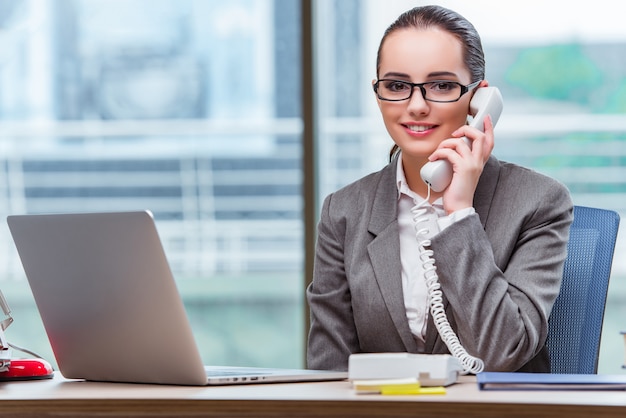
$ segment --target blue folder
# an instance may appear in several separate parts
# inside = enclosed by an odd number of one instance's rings
[[[626,390],[626,375],[590,374],[563,374],[535,373],[483,372],[477,374],[477,382],[480,390]]]

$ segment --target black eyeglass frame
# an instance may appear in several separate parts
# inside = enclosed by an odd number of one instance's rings
[[[373,88],[377,96],[380,100],[394,102],[409,100],[412,96],[415,88],[419,87],[421,93],[424,100],[427,101],[441,103],[448,103],[457,102],[465,94],[477,86],[483,80],[481,80],[465,85],[458,82],[447,80],[438,80],[421,83],[413,83],[405,80],[387,79],[379,79],[374,83]],[[453,100],[435,100],[426,98],[426,89],[423,87],[428,84],[439,83],[442,82],[455,84],[461,87],[461,91],[458,98]],[[408,97],[401,99],[390,99],[381,97],[378,91],[379,82],[384,82],[386,81],[399,82],[411,87]]]

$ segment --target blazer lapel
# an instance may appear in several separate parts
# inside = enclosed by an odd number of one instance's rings
[[[410,330],[406,316],[401,279],[400,245],[397,218],[397,188],[395,183],[396,169],[396,164],[391,162],[383,171],[375,193],[368,229],[375,237],[368,246],[368,252],[379,288],[396,329],[404,344],[407,352],[417,352],[417,345]]]
[[[485,165],[475,192],[474,199],[474,207],[480,218],[483,228],[485,228],[492,203],[493,196],[498,182],[500,171],[499,166],[499,162],[495,157],[491,156]]]

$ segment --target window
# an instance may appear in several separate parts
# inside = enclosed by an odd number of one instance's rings
[[[0,64],[0,139],[3,151],[0,163],[3,214],[83,211],[152,210],[205,363],[220,364],[295,367],[303,365],[303,261],[299,39],[299,3],[287,0],[235,0],[227,2],[196,0],[53,0],[4,2],[2,13],[3,52]],[[15,323],[6,333],[11,342],[53,358],[9,234],[3,224],[1,287],[14,312]]]

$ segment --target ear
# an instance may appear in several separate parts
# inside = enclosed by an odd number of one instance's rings
[[[378,79],[373,79],[372,82],[372,90],[373,92],[379,108],[380,110],[381,105],[381,101],[378,97],[378,96],[374,90],[374,86],[377,80]]]

